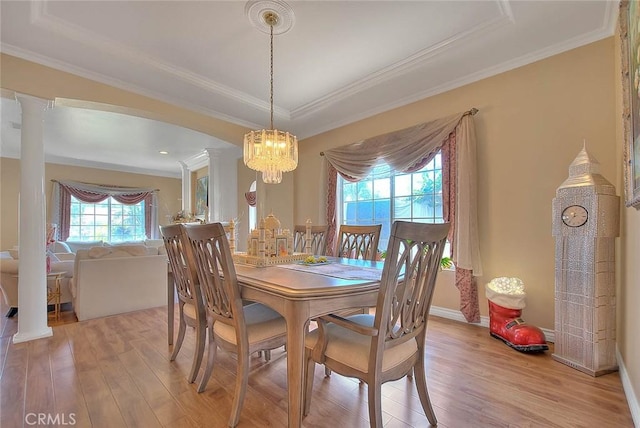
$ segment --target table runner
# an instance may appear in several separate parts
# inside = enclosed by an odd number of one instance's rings
[[[325,264],[316,264],[312,265],[300,264],[289,264],[279,265],[276,267],[287,269],[300,271],[343,279],[359,279],[379,281],[383,270],[369,267],[346,265],[338,263],[327,263]]]

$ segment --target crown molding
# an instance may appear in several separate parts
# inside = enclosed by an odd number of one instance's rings
[[[492,32],[500,28],[513,24],[514,20],[509,4],[505,1],[499,1],[500,15],[494,18],[458,33],[393,64],[315,100],[292,110],[291,115],[292,119],[298,119],[315,113],[365,90],[397,77],[426,64],[445,51],[466,43],[471,39],[479,37],[484,34]]]
[[[417,92],[407,97],[362,112],[356,115],[349,116],[339,121],[335,121],[318,128],[314,128],[305,133],[301,133],[301,139],[306,138],[344,126],[393,109],[401,107],[487,78],[542,60],[547,58],[603,39],[612,36],[615,29],[611,30],[607,24],[599,29],[589,34],[571,39],[559,44],[554,45],[500,64],[467,75],[421,92]]]

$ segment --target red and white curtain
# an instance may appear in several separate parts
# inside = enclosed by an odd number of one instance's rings
[[[482,276],[482,268],[479,250],[477,214],[476,140],[473,116],[477,110],[473,110],[453,115],[325,151],[324,156],[327,162],[327,223],[330,228],[328,238],[333,241],[336,231],[336,198],[337,174],[350,181],[358,181],[366,177],[379,161],[384,161],[396,170],[406,172],[416,171],[428,163],[440,149],[443,159],[443,196],[445,221],[452,223],[449,239],[452,251],[451,255],[456,267],[456,285],[461,293],[460,309],[468,322],[480,322],[476,276]],[[328,242],[328,248],[332,248],[333,242]]]

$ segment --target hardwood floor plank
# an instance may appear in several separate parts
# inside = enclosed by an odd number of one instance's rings
[[[19,427],[23,426],[25,414],[25,397],[28,363],[29,343],[14,344],[10,343],[8,347],[8,353],[5,360],[3,374],[0,380],[0,427]]]
[[[92,426],[93,428],[103,427],[107,428],[114,427],[127,427],[126,423],[112,394],[108,384],[104,378],[100,368],[97,367],[92,369],[79,371],[78,376],[81,386]]]
[[[55,412],[54,391],[53,386],[49,350],[50,339],[43,339],[34,341],[29,346],[26,380],[25,396],[29,398],[25,405],[25,412],[29,413],[44,414],[49,414],[53,415]]]
[[[153,371],[142,359],[136,350],[133,349],[118,356],[123,366],[132,378],[136,385],[162,425],[168,426],[179,420],[184,420],[180,423],[185,423],[184,419],[191,419],[170,393],[156,376]]]
[[[12,344],[12,336],[17,330],[17,319],[0,320],[0,427],[26,427],[25,414],[41,410],[68,417],[72,412],[78,427],[226,427],[235,388],[236,360],[232,354],[220,350],[214,372],[205,392],[198,394],[195,385],[186,382],[195,343],[193,330],[187,331],[182,350],[174,362],[168,361],[171,350],[166,341],[166,307],[88,321],[56,324],[53,337],[19,344]],[[634,427],[618,373],[594,378],[553,360],[551,351],[540,354],[519,353],[490,337],[486,328],[433,317],[429,322],[425,360],[429,390],[440,428],[561,427]],[[251,358],[249,384],[238,428],[287,427],[287,409],[286,352],[275,350],[269,363],[255,356]],[[311,412],[302,422],[305,428],[368,427],[367,386],[335,374],[326,379],[322,365],[316,365]],[[385,384],[381,390],[384,428],[424,428],[427,424],[413,380],[403,379]]]
[[[130,376],[126,369],[117,356],[111,356],[100,360],[100,367],[105,380],[125,422],[128,426],[150,428],[162,426],[153,411]]]

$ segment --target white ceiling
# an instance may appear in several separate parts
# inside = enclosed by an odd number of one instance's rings
[[[288,1],[294,13],[293,29],[274,38],[274,127],[287,130],[303,138],[613,35],[618,11],[618,1],[527,1],[487,0],[483,1]],[[1,1],[0,51],[252,128],[269,126],[269,37],[252,26],[245,12],[245,1]],[[175,126],[114,113],[58,106],[51,111],[45,125],[45,151],[48,161],[177,176],[181,173],[177,162],[202,152],[204,148],[229,146],[215,138]],[[20,111],[13,101],[2,99],[2,156],[18,157]],[[169,155],[158,155],[161,149],[169,150]]]

